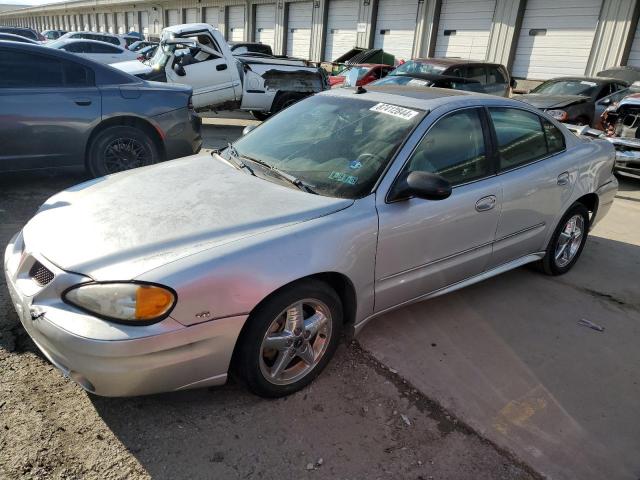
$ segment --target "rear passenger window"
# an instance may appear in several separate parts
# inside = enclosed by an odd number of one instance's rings
[[[500,170],[502,171],[535,161],[549,154],[545,132],[542,127],[541,118],[536,114],[522,110],[510,108],[490,108],[489,110],[496,134],[500,161]]]
[[[13,51],[0,51],[0,72],[4,72],[0,77],[0,88],[32,88],[55,87],[71,87],[90,86],[94,84],[93,71],[79,64],[45,56]]]
[[[490,172],[490,166],[486,155],[483,129],[477,109],[466,109],[449,115],[437,121],[423,138],[405,168],[406,171],[422,171],[441,175],[453,185],[464,183],[487,176]]]
[[[507,83],[505,78],[502,73],[498,68],[493,67],[489,67],[487,71],[488,71],[487,83],[492,84],[496,83],[501,84],[505,84]]]
[[[548,154],[554,154],[564,150],[565,148],[565,141],[564,136],[560,130],[554,125],[550,121],[543,119],[542,121],[547,143],[548,150]]]
[[[115,54],[120,53],[119,49],[111,45],[94,43],[95,44],[91,44],[92,51],[93,53],[102,54]]]

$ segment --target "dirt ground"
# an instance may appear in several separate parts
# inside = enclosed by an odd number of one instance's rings
[[[285,399],[267,401],[253,396],[234,383],[219,388],[135,398],[114,399],[91,396],[69,381],[44,359],[21,327],[13,311],[3,276],[0,280],[0,478],[74,479],[187,478],[238,478],[425,479],[537,479],[536,474],[490,444],[412,388],[394,372],[377,363],[356,344],[342,345],[324,374],[306,390]],[[0,245],[4,245],[50,194],[83,180],[83,173],[49,172],[4,176],[0,181]]]

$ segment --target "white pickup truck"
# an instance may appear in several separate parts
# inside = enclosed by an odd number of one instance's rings
[[[322,69],[311,65],[304,60],[262,55],[233,55],[226,41],[220,31],[207,24],[184,24],[165,28],[162,33],[159,47],[153,57],[146,63],[134,61],[116,63],[111,66],[147,80],[186,84],[193,88],[193,105],[198,111],[239,109],[251,111],[257,118],[262,119],[307,96],[329,88],[327,77]]]

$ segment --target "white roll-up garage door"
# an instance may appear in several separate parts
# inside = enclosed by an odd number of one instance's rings
[[[528,0],[517,45],[512,71],[513,77],[541,80],[559,76],[574,75],[584,75],[597,26],[602,0]]]
[[[171,9],[167,11],[167,16],[168,24],[169,26],[176,25],[180,24],[179,14],[179,10],[175,9]]]
[[[122,34],[126,33],[125,30],[125,13],[123,12],[119,12],[118,11],[116,20],[117,24],[117,30],[118,34]]]
[[[141,13],[140,11],[141,30],[146,39],[149,34],[149,13],[146,11],[142,11]]]
[[[205,7],[205,23],[206,23],[218,29],[219,21],[219,7]]]
[[[435,51],[435,57],[457,57],[468,59],[484,60],[486,56],[489,37],[496,5],[495,0],[444,0],[442,4]]]
[[[136,16],[135,12],[127,12],[127,27],[128,31],[132,31],[139,32],[139,25],[138,25]]]
[[[354,47],[357,41],[357,31],[358,13],[359,5],[358,0],[329,0],[326,36],[325,52],[324,56],[326,61],[330,61],[342,55]]]
[[[256,4],[255,27],[255,41],[271,46],[273,50],[275,37],[275,21],[276,9],[275,4]]]
[[[313,7],[312,2],[299,2],[295,3],[289,3],[288,12],[287,39],[287,55],[295,57],[307,59],[310,53],[312,18],[312,11]]]
[[[374,48],[382,48],[388,53],[395,55],[397,60],[403,59],[407,60],[411,59],[415,34],[418,5],[418,0],[380,0],[378,6],[378,10],[374,40]]]
[[[99,27],[99,31],[102,32],[106,32],[107,30],[107,25],[106,14],[102,13],[100,13],[96,15],[98,15]]]
[[[228,34],[228,41],[244,41],[244,32],[245,10],[244,6],[240,5],[241,6],[232,6],[228,7],[228,28],[227,26]]]
[[[196,23],[198,22],[197,9],[195,8],[189,8],[185,10],[185,17],[186,23]]]
[[[115,33],[114,28],[114,18],[113,14],[109,13],[105,14],[105,20],[107,32],[111,33]]]
[[[640,65],[640,23],[636,30],[634,38],[632,44],[628,60],[627,65],[639,67]]]

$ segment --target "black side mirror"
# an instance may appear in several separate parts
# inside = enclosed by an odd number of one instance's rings
[[[177,63],[174,63],[173,68],[174,72],[179,76],[185,76],[186,74],[186,72],[183,66],[179,62],[175,62]]]
[[[405,200],[414,197],[429,200],[442,200],[448,198],[452,192],[451,184],[445,179],[438,175],[421,171],[415,171],[403,174],[398,180],[394,186],[389,196],[389,201]]]

